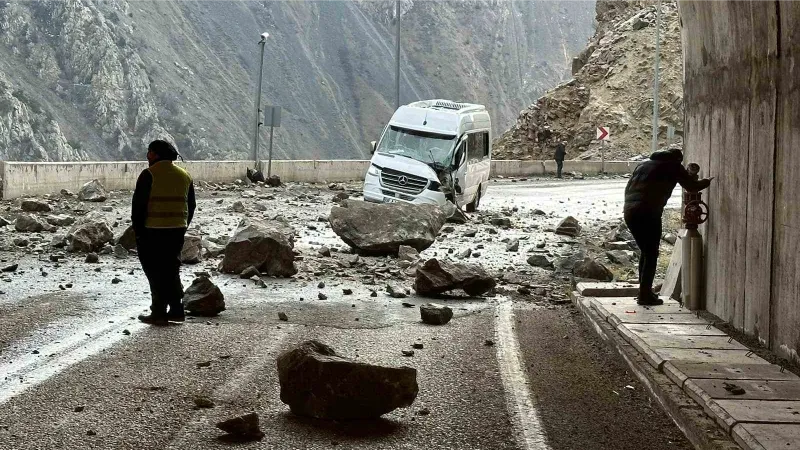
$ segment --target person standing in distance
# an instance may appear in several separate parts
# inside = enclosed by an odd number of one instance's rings
[[[651,291],[657,267],[662,229],[662,218],[663,210],[678,182],[686,191],[695,192],[708,188],[713,178],[699,180],[682,166],[683,154],[678,148],[653,153],[648,160],[639,165],[634,171],[625,189],[624,220],[635,240],[641,252],[639,260],[639,294],[637,300],[638,305],[660,305],[664,302]]]
[[[142,322],[155,325],[166,325],[168,321],[184,322],[185,318],[182,302],[183,288],[180,278],[180,256],[184,243],[185,233],[193,218],[196,207],[195,194],[192,178],[186,171],[173,163],[180,156],[175,147],[167,141],[156,140],[149,145],[147,155],[149,168],[143,171],[138,178],[132,202],[132,225],[135,233],[138,256],[150,286],[151,294],[151,314],[138,316]]]
[[[564,161],[566,153],[565,146],[566,148],[566,141],[562,141],[557,144],[554,156],[557,166],[557,178],[562,178],[563,161]]]

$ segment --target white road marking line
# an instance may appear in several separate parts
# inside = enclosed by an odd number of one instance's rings
[[[521,448],[528,450],[545,450],[549,449],[539,418],[537,410],[530,396],[527,377],[520,353],[520,349],[514,328],[514,314],[512,301],[506,300],[499,303],[496,309],[495,329],[497,356],[506,398],[506,402]]]
[[[12,398],[58,374],[67,368],[107,349],[125,337],[121,330],[127,329],[132,333],[146,326],[138,322],[131,322],[127,319],[131,314],[121,313],[117,316],[103,317],[102,321],[114,320],[114,323],[106,323],[99,326],[95,323],[77,327],[69,323],[70,318],[62,319],[61,323],[55,322],[40,330],[33,337],[13,344],[19,349],[8,363],[0,363],[0,405]],[[139,311],[141,308],[137,308],[128,312]],[[39,353],[33,355],[34,350]],[[51,330],[57,330],[54,334]]]

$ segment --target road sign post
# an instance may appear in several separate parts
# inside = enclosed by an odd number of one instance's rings
[[[273,146],[274,128],[279,128],[281,123],[281,118],[282,108],[279,106],[268,106],[264,108],[264,125],[269,126],[270,128],[270,135],[268,159],[268,169],[267,178],[271,177],[271,166],[273,154]]]
[[[604,166],[605,162],[605,140],[604,140],[602,141],[601,142],[601,168],[600,172],[601,174],[605,174]]]
[[[604,167],[605,161],[605,149],[606,141],[610,139],[610,128],[608,127],[601,126],[597,128],[597,133],[596,138],[601,141],[601,171],[600,169],[601,175],[605,173]]]

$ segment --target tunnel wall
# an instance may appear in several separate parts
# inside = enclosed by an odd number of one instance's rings
[[[716,177],[705,197],[710,207],[710,219],[704,228],[706,250],[705,271],[705,297],[708,310],[759,340],[785,357],[797,360],[800,340],[800,210],[800,95],[797,88],[800,68],[795,69],[800,48],[800,1],[680,1],[684,58],[686,158],[701,164],[704,175]]]

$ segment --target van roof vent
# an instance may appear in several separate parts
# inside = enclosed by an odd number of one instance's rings
[[[453,102],[442,100],[438,100],[433,106],[436,108],[441,108],[455,110],[459,110],[464,109],[465,105]]]

